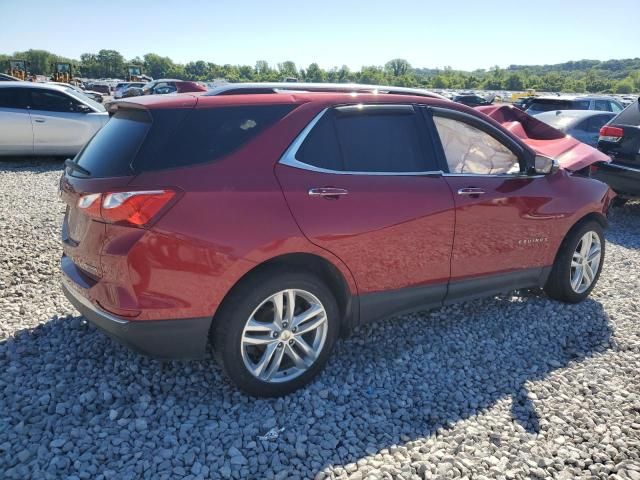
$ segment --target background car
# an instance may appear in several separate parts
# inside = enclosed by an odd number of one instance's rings
[[[203,92],[209,90],[203,83],[194,81],[187,81],[175,79],[158,79],[145,84],[142,88],[142,94],[147,95],[153,95],[175,93],[198,92]]]
[[[11,75],[3,73],[0,73],[0,81],[20,81],[20,79]]]
[[[0,82],[0,155],[75,155],[96,132],[106,124],[109,118],[108,114],[102,105],[77,92],[73,88],[43,83],[21,82]]]
[[[518,98],[514,103],[513,101],[513,106],[521,110],[526,111],[527,109],[536,97],[534,96],[530,96],[528,97],[522,97]]]
[[[306,384],[323,368],[340,333],[381,318],[521,288],[543,287],[551,298],[574,303],[585,299],[596,284],[604,257],[603,225],[612,194],[606,185],[561,169],[553,159],[538,154],[527,142],[489,119],[485,114],[423,90],[376,86],[281,84],[232,84],[199,96],[146,97],[110,104],[111,120],[66,168],[60,183],[62,200],[68,205],[62,229],[64,255],[61,260],[63,291],[84,317],[128,345],[144,353],[165,358],[202,358],[209,339],[225,373],[244,390],[256,396],[284,395]],[[530,145],[580,143],[537,121],[544,132],[530,131]],[[600,158],[607,156],[581,144]]]
[[[543,112],[561,110],[592,110],[605,111],[617,113],[623,110],[623,106],[616,100],[607,96],[576,96],[564,95],[562,96],[543,96],[537,97],[531,101],[526,111],[530,115],[535,115]]]
[[[613,118],[615,114],[611,112],[605,112],[590,110],[558,110],[554,111],[545,112],[535,115],[537,119],[591,146],[596,147],[598,143],[600,128]]]
[[[121,82],[116,85],[114,92],[114,98],[117,99],[123,98],[123,94],[130,88],[141,88],[148,82]]]
[[[596,167],[591,169],[592,176],[609,184],[618,195],[616,203],[621,204],[632,198],[640,198],[640,98],[636,98],[636,101],[627,107],[607,124],[601,128],[597,148],[611,157],[611,163],[598,163]]]
[[[485,98],[475,94],[465,94],[461,95],[456,95],[452,97],[453,101],[472,107],[480,106],[484,106],[491,105],[495,97],[489,100]]]
[[[59,82],[47,82],[47,84],[53,85],[57,85],[65,87],[71,88],[80,94],[84,95],[95,101],[99,103],[103,103],[104,97],[100,92],[84,89],[67,83]]]

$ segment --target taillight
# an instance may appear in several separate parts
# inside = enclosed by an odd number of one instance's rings
[[[611,142],[617,142],[623,138],[624,132],[623,128],[618,127],[614,127],[605,125],[600,129],[599,136],[599,140]]]
[[[176,192],[169,190],[152,190],[148,191],[137,191],[111,192],[88,194],[79,198],[77,205],[89,216],[110,223],[120,223],[135,226],[143,226],[150,222],[171,199],[175,196]]]
[[[597,164],[590,164],[588,170],[589,176],[593,176],[598,170],[598,168]]]

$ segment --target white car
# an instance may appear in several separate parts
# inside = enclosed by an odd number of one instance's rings
[[[110,118],[102,105],[69,87],[28,82],[0,82],[0,155],[75,155]]]

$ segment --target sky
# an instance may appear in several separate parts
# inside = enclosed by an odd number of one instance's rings
[[[572,60],[640,57],[640,0],[537,0],[436,2],[415,0],[398,1],[278,0],[207,1],[203,0],[107,1],[67,0],[0,0],[0,54],[31,49],[43,49],[71,58],[105,49],[116,49],[127,59],[153,52],[168,57],[179,63],[200,60],[221,64],[255,65],[256,60],[267,60],[272,66],[289,59],[304,69],[314,61],[324,68],[346,65],[355,71],[364,65],[382,65],[392,58],[404,58],[415,68],[442,68],[446,66],[463,70],[515,64],[551,64]]]

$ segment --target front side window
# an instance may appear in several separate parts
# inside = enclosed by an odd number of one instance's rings
[[[33,110],[49,111],[54,112],[74,112],[76,109],[77,102],[68,96],[60,92],[41,89],[31,89],[31,100],[30,105]]]
[[[610,103],[611,111],[617,113],[621,111],[622,111],[622,107],[617,103],[613,101],[610,101]]]
[[[348,108],[346,112],[339,109],[329,111],[318,121],[296,153],[296,159],[306,164],[334,171],[382,173],[411,173],[429,171],[421,146],[416,115],[411,107],[394,111],[389,109],[376,111],[375,107],[368,111],[353,110]]]
[[[508,148],[492,136],[485,132],[464,122],[434,115],[434,120],[444,151],[450,173],[471,174],[511,174],[520,172],[520,167],[517,156]]]
[[[600,111],[611,111],[610,101],[606,100],[595,100],[595,105],[594,109]]]

